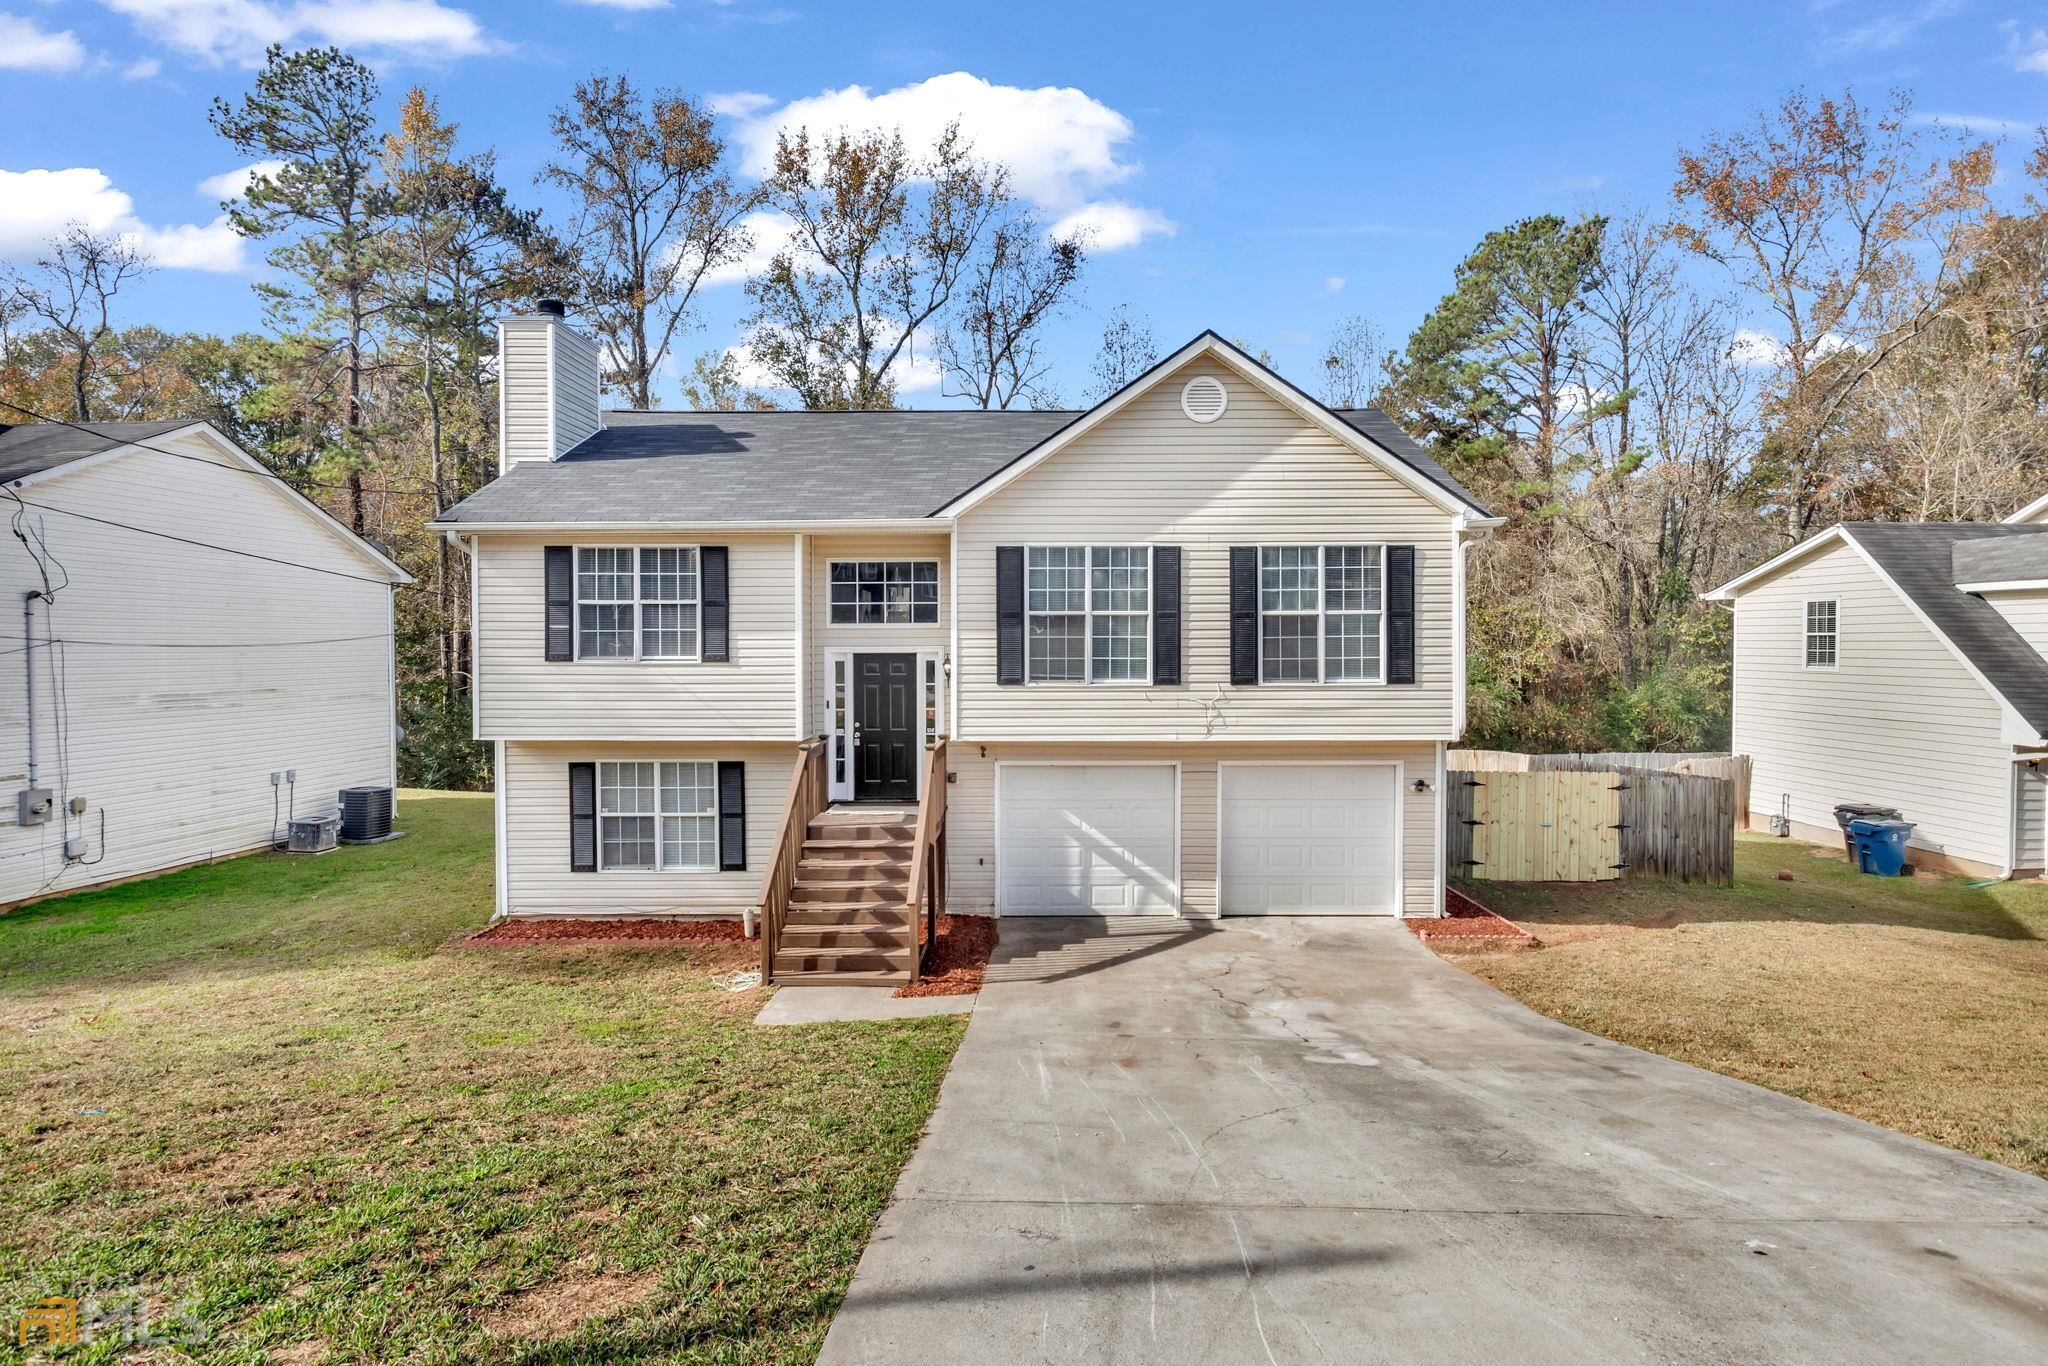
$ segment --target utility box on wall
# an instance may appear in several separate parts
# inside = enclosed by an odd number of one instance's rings
[[[51,817],[54,805],[51,789],[31,786],[17,793],[17,807],[18,825],[31,826],[47,823]]]

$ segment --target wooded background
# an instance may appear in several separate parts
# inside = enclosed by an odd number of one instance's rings
[[[375,73],[338,49],[272,50],[245,93],[213,104],[213,129],[256,169],[225,212],[267,251],[263,330],[224,338],[125,315],[123,294],[151,265],[132,239],[69,227],[30,266],[0,274],[0,422],[206,418],[419,576],[399,599],[403,782],[446,787],[487,786],[489,750],[469,741],[467,577],[426,523],[496,474],[496,318],[554,296],[606,347],[609,404],[717,409],[892,407],[912,365],[938,366],[946,399],[990,408],[1094,402],[1153,364],[1161,350],[1141,312],[1113,307],[1082,392],[1061,395],[1044,338],[1085,286],[1090,241],[1053,235],[956,129],[926,148],[885,131],[788,130],[765,181],[741,177],[702,100],[607,75],[577,83],[549,119],[556,151],[538,178],[570,206],[552,217],[530,208],[423,88],[405,91],[388,123]],[[1728,617],[1698,593],[1838,520],[1992,519],[2048,487],[2048,142],[2036,137],[2021,186],[1995,186],[1996,146],[1914,117],[1908,93],[1871,106],[1848,91],[1830,99],[1795,95],[1674,151],[1670,199],[1610,214],[1536,215],[1489,232],[1454,269],[1441,302],[1402,340],[1361,314],[1332,330],[1318,374],[1290,377],[1334,406],[1380,405],[1508,522],[1472,553],[1469,744],[1511,750],[1718,750],[1728,742]],[[755,260],[747,222],[763,211],[794,225],[787,244],[749,274],[742,338],[686,358],[700,287]]]

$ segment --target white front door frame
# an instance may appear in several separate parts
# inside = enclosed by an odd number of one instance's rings
[[[828,747],[828,801],[853,801],[857,757],[852,743],[854,662],[862,654],[912,654],[917,659],[917,713],[925,732],[925,750],[932,740],[948,733],[947,651],[941,647],[916,647],[897,649],[882,646],[865,648],[833,648],[823,651],[822,723],[819,730]],[[917,764],[917,797],[923,798],[925,763]]]
[[[1404,761],[1361,758],[1324,760],[1278,759],[1252,760],[1220,760],[1217,765],[1216,820],[1216,904],[1218,917],[1231,914],[1223,908],[1223,890],[1225,882],[1223,823],[1227,798],[1226,771],[1233,768],[1306,767],[1390,767],[1394,772],[1392,848],[1394,869],[1392,917],[1405,918],[1405,856],[1406,794]]]

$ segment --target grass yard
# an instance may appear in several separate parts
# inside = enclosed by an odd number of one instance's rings
[[[189,1306],[208,1337],[192,1354],[208,1361],[800,1361],[812,1359],[877,1215],[918,1135],[962,1030],[959,1019],[755,1030],[761,992],[730,993],[713,978],[753,963],[752,945],[458,948],[451,941],[486,920],[491,902],[491,804],[486,796],[406,793],[399,814],[408,839],[311,858],[262,855],[39,905],[0,919],[0,1163],[8,1194],[0,1215],[0,1358],[15,1351],[15,1316],[45,1295],[145,1294],[154,1312]],[[68,1359],[130,1359],[105,1340]]]
[[[1580,884],[1474,883],[1469,889],[1484,904],[1531,929],[1547,947],[1530,951],[1456,955],[1462,965],[1539,1011],[1575,1026],[2048,1177],[2048,885],[2004,882],[1973,891],[1963,879],[1927,875],[1893,880],[1860,876],[1834,851],[1758,835],[1739,836],[1734,888],[1681,887],[1647,882]]]

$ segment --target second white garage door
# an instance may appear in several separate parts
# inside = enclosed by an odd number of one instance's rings
[[[1176,771],[1171,765],[1005,765],[998,766],[998,911],[1005,915],[1086,916],[1177,913],[1179,900],[1176,825]]]
[[[1398,914],[1399,772],[1392,764],[1225,765],[1220,766],[1220,911],[1226,915],[1281,914]]]

